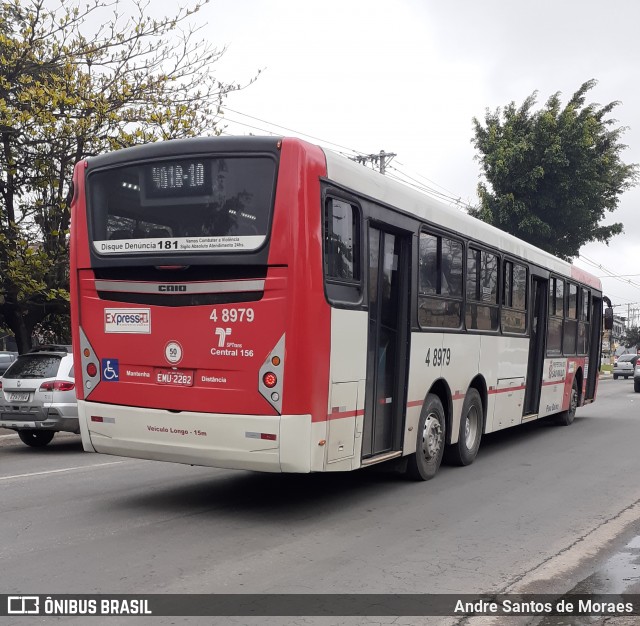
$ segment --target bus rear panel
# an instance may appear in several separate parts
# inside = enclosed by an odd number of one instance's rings
[[[328,357],[308,357],[329,353],[329,310],[324,298],[321,272],[315,277],[307,269],[321,266],[321,241],[306,241],[311,220],[319,231],[319,179],[325,167],[321,152],[300,143],[261,138],[232,143],[217,139],[169,142],[125,150],[78,164],[75,175],[76,192],[72,212],[72,270],[74,347],[78,374],[82,379],[79,403],[84,448],[103,453],[203,465],[271,471],[309,472],[314,467],[310,443],[313,430],[320,439],[325,426],[328,380]],[[309,183],[299,187],[295,181],[308,176]]]

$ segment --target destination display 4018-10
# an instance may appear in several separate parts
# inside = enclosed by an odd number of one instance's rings
[[[212,194],[210,164],[203,160],[182,160],[180,161],[169,161],[146,165],[144,167],[145,195],[150,198],[208,196]]]

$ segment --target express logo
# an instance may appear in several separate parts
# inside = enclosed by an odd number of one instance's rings
[[[105,333],[130,333],[149,334],[151,331],[151,313],[150,309],[105,309]]]
[[[149,324],[149,313],[133,314],[121,314],[107,313],[106,318],[106,323],[111,324],[115,324],[116,326],[120,326],[142,324]]]

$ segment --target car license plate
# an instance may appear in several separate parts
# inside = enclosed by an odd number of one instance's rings
[[[159,384],[181,386],[192,386],[194,377],[192,370],[160,369],[156,369],[155,374],[156,383]]]
[[[19,402],[28,401],[29,399],[29,392],[13,392],[8,394],[8,397],[9,401],[14,402]]]

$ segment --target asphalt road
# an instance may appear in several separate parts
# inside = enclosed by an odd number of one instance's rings
[[[375,468],[349,474],[269,475],[141,461],[84,453],[78,436],[59,436],[45,449],[29,449],[14,437],[0,437],[0,593],[498,593],[515,590],[559,593],[571,590],[602,564],[623,539],[627,541],[640,515],[640,453],[640,394],[634,394],[632,381],[603,380],[596,403],[579,410],[573,426],[561,428],[540,421],[486,437],[474,465],[464,468],[443,467],[437,477],[428,483],[414,483]],[[237,618],[218,623],[304,623]],[[321,621],[325,624],[361,623],[355,620]],[[175,617],[153,623],[181,623]],[[396,623],[427,623],[408,619]]]

